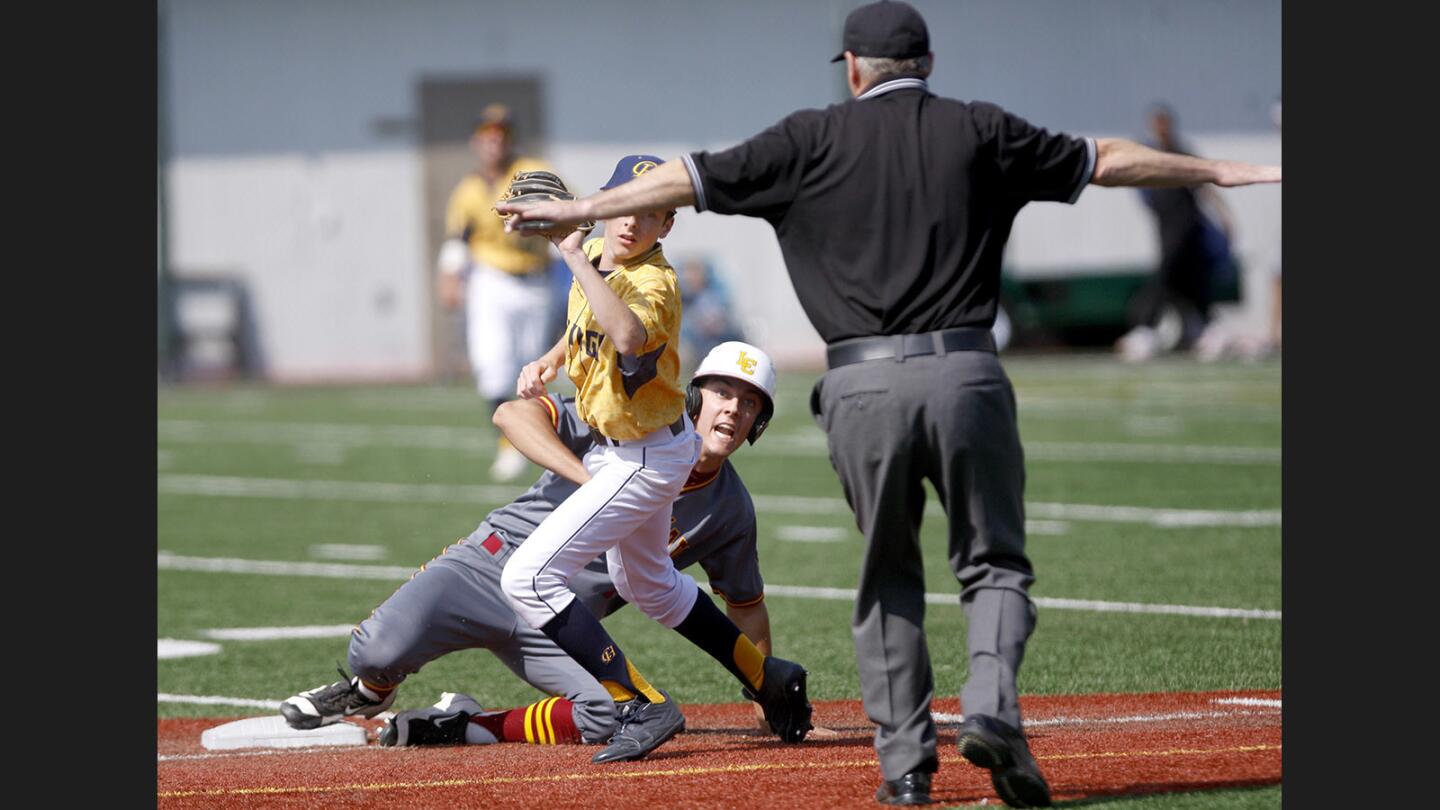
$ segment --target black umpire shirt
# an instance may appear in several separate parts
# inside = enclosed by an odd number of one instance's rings
[[[917,333],[962,326],[991,327],[996,314],[1003,249],[1017,211],[1032,199],[1074,203],[1094,172],[1095,141],[1045,131],[991,103],[960,101],[934,96],[923,78],[908,76],[882,82],[855,99],[821,109],[800,110],[739,145],[720,152],[683,155],[696,195],[696,210],[763,217],[774,228],[798,298],[815,328],[827,343],[853,337]]]

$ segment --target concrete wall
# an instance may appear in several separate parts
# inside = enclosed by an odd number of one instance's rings
[[[537,74],[544,79],[545,153],[577,188],[598,187],[619,155],[643,150],[665,156],[732,145],[800,106],[822,106],[846,98],[840,69],[828,63],[853,0],[682,2],[659,4],[629,0],[497,2],[333,0],[164,0],[160,3],[168,255],[176,274],[234,273],[251,287],[267,371],[276,378],[421,376],[432,371],[430,275],[416,91],[421,78]],[[941,94],[994,101],[1046,127],[1087,135],[1139,135],[1144,106],[1163,97],[1177,109],[1182,130],[1204,154],[1278,161],[1281,143],[1268,118],[1269,103],[1280,91],[1279,0],[1057,0],[914,3],[928,18],[938,62],[931,86]],[[781,359],[813,357],[817,341],[793,295],[773,235],[761,221],[685,213],[666,245],[670,254],[708,253],[726,277],[753,336]],[[1134,192],[1092,188],[1075,207],[1031,205],[1018,220],[1009,260],[1020,272],[1049,272],[1114,263],[1142,263],[1152,257],[1151,226]],[[1279,188],[1224,191],[1239,217],[1242,258],[1252,265],[1278,240]],[[530,44],[542,38],[552,46],[544,55]]]

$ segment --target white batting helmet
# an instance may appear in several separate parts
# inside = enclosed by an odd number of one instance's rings
[[[763,393],[763,404],[747,438],[752,445],[763,432],[774,413],[774,400],[776,384],[776,374],[773,363],[767,354],[756,346],[738,341],[728,341],[715,346],[700,363],[692,375],[687,391],[686,405],[693,421],[697,418],[700,404],[699,382],[705,377],[718,376],[740,380],[755,386]]]

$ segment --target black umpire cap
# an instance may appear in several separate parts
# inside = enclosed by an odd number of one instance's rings
[[[906,2],[882,0],[855,9],[847,16],[844,28],[842,51],[829,61],[834,62],[843,61],[845,50],[859,57],[907,59],[925,55],[930,51],[928,28],[920,13]]]

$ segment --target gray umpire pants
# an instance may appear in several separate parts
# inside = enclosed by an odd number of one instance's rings
[[[573,703],[573,719],[585,743],[603,742],[613,733],[616,723],[615,706],[607,690],[549,638],[520,619],[506,598],[499,583],[503,566],[514,547],[500,542],[485,543],[495,529],[485,521],[469,537],[454,544],[424,566],[353,630],[347,657],[354,674],[381,687],[397,685],[431,661],[458,650],[487,648],[516,675],[546,694],[564,696]],[[478,693],[473,696],[485,704],[488,697]],[[487,709],[510,708],[487,705]]]
[[[994,716],[1017,728],[1021,726],[1016,681],[1026,642],[1035,625],[1035,609],[1027,594],[1034,577],[1024,550],[1024,470],[1013,387],[994,353],[962,350],[945,354],[865,361],[832,369],[815,384],[810,407],[827,437],[831,460],[866,543],[852,625],[863,701],[869,719],[877,725],[875,745],[885,779],[894,780],[912,771],[937,771],[936,728],[930,712],[935,688],[924,626],[925,588],[919,532],[926,499],[921,479],[931,480],[948,517],[949,565],[961,585],[960,602],[967,617],[969,674],[961,693],[962,712]]]

